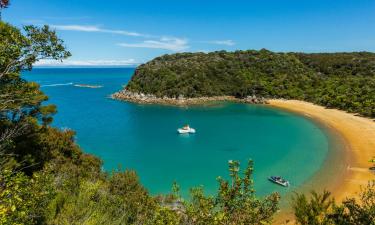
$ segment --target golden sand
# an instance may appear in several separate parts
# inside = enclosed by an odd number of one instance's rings
[[[375,173],[372,173],[368,168],[373,165],[369,161],[375,154],[375,121],[339,110],[335,109],[330,109],[310,103],[296,100],[268,100],[271,106],[280,108],[301,114],[320,122],[333,131],[339,134],[344,140],[346,147],[338,150],[337,154],[342,154],[346,161],[340,163],[326,162],[327,166],[330,170],[337,165],[337,168],[334,168],[335,173],[338,173],[338,179],[334,179],[325,184],[318,184],[331,191],[336,200],[340,201],[349,197],[355,197],[360,190],[360,186],[365,186],[371,180],[375,180]],[[322,171],[318,172],[315,179],[319,180],[319,176],[324,176],[325,172],[329,173],[330,171],[323,171],[326,169],[322,167]]]

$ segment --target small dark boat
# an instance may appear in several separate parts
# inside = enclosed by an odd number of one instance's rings
[[[278,184],[282,186],[287,187],[291,184],[288,183],[290,182],[286,180],[279,176],[272,176],[268,178],[271,182]]]

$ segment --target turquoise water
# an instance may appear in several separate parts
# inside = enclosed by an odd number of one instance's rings
[[[255,162],[255,186],[258,194],[263,195],[276,190],[283,193],[291,191],[313,176],[323,163],[328,151],[328,137],[315,123],[303,117],[266,106],[226,103],[207,106],[183,108],[152,105],[140,105],[113,100],[108,98],[110,94],[120,89],[128,82],[134,69],[124,68],[95,68],[85,69],[81,68],[61,69],[36,69],[23,75],[26,79],[39,82],[44,92],[50,96],[50,102],[57,105],[59,113],[55,116],[54,125],[74,129],[77,133],[77,142],[87,152],[95,154],[104,160],[104,169],[109,171],[118,167],[136,169],[143,184],[154,194],[169,192],[173,181],[177,181],[181,187],[182,193],[186,196],[190,187],[203,185],[207,193],[212,194],[217,188],[216,177],[221,176],[227,177],[227,162],[231,159],[241,161],[243,168],[246,164],[247,159],[252,158]],[[284,188],[270,183],[266,178],[271,175],[280,175],[290,179],[292,188]],[[178,135],[175,130],[187,122],[198,131],[193,135]],[[103,85],[103,88],[96,89],[75,87],[71,84],[84,84]]]

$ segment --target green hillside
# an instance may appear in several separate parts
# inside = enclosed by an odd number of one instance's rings
[[[366,52],[350,53],[323,53],[315,54],[293,53],[276,53],[263,49],[259,51],[254,50],[230,52],[223,51],[207,53],[180,53],[158,57],[138,67],[126,88],[128,91],[150,94],[160,97],[166,96],[171,97],[196,97],[229,95],[241,98],[246,96],[253,95],[260,97],[294,99],[305,100],[329,107],[337,108],[375,118],[375,54]]]

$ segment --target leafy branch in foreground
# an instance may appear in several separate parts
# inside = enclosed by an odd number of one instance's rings
[[[23,34],[16,28],[2,22],[0,24],[0,52],[2,53],[0,56],[0,79],[5,76],[10,74],[14,74],[26,69],[31,70],[33,63],[43,59],[48,59],[61,60],[71,56],[70,52],[66,51],[62,40],[58,38],[55,31],[51,30],[48,26],[38,27],[30,25],[28,26],[24,26],[24,30],[25,34]]]
[[[55,185],[50,178],[53,173],[44,173],[43,166],[59,151],[51,146],[52,138],[48,144],[44,142],[47,136],[51,137],[54,129],[47,126],[52,120],[52,116],[55,112],[55,107],[51,105],[41,105],[48,98],[40,90],[38,84],[21,79],[20,71],[32,68],[33,63],[41,59],[53,59],[60,60],[67,57],[71,54],[65,50],[62,40],[57,37],[55,32],[50,30],[47,26],[40,28],[33,26],[25,26],[23,33],[17,28],[6,23],[0,21],[0,151],[0,224],[45,224],[45,216],[44,211],[54,194]],[[1,8],[5,7],[9,1],[1,1]],[[58,141],[65,142],[61,135]],[[60,151],[59,155],[64,154]]]
[[[295,194],[295,195],[292,201],[292,205],[297,223],[302,224],[322,225],[329,224],[366,225],[375,225],[375,181],[370,181],[367,186],[362,188],[361,192],[357,198],[349,198],[342,201],[341,205],[337,205],[334,199],[330,197],[331,193],[327,191],[320,193],[313,191],[312,190],[310,198],[309,200],[305,194]]]
[[[219,185],[219,189],[216,197],[205,196],[203,192],[203,188],[192,188],[191,193],[192,197],[191,201],[185,203],[187,219],[187,224],[266,224],[271,222],[274,215],[278,209],[278,204],[280,197],[278,193],[274,193],[262,199],[258,199],[255,195],[255,191],[253,185],[253,180],[252,176],[253,172],[253,161],[249,160],[243,175],[240,175],[239,162],[230,160],[229,163],[229,168],[231,181],[228,181],[220,177],[218,179]]]
[[[0,118],[0,148],[4,156],[9,156],[23,158],[19,160],[24,162],[25,158],[30,157],[25,155],[25,146],[21,151],[13,141],[17,138],[25,138],[40,129],[37,125],[39,120],[45,126],[52,122],[52,116],[56,111],[55,106],[51,105],[42,105],[43,101],[47,100],[47,96],[40,91],[38,84],[26,81],[20,77],[20,71],[27,69],[31,69],[33,64],[41,59],[49,59],[61,60],[67,58],[70,54],[63,45],[63,41],[57,37],[56,33],[45,26],[40,28],[33,26],[25,26],[23,32],[16,28],[4,22],[0,22]],[[35,163],[39,164],[42,162],[33,162]],[[7,144],[8,148],[4,148]]]

